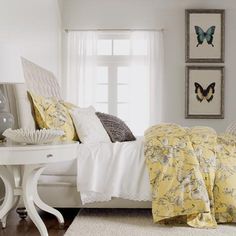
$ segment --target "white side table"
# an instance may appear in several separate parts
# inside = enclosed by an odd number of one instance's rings
[[[4,182],[6,193],[2,206],[0,208],[0,219],[2,223],[2,227],[6,228],[6,221],[8,213],[12,209],[18,204],[20,197],[22,197],[24,204],[29,216],[36,226],[42,236],[48,236],[47,228],[40,217],[35,207],[36,204],[39,208],[56,216],[60,224],[64,224],[64,219],[60,212],[44,203],[40,198],[38,194],[37,187],[38,180],[41,174],[47,166],[47,164],[72,160],[77,157],[77,152],[78,142],[71,142],[69,143],[61,143],[50,145],[21,145],[5,143],[0,144],[0,176]]]

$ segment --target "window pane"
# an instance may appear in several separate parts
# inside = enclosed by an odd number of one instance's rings
[[[128,121],[129,119],[129,108],[128,104],[118,104],[118,114],[117,114],[119,118],[123,120],[124,121]]]
[[[134,40],[132,46],[134,56],[135,55],[147,55],[147,41],[145,40]]]
[[[112,40],[98,40],[97,50],[97,54],[100,55],[112,55]]]
[[[129,93],[128,90],[129,92],[128,87],[128,85],[118,85],[118,102],[128,102],[128,97]]]
[[[123,83],[128,84],[129,74],[129,69],[130,68],[126,67],[122,66],[124,67],[118,67],[118,84],[121,83]]]
[[[95,107],[96,111],[106,113],[108,113],[108,104],[106,103],[96,103]]]
[[[107,102],[108,100],[108,85],[97,85],[96,88],[96,102]]]
[[[116,55],[129,55],[130,53],[130,41],[128,40],[121,39],[123,40],[113,40],[114,47],[113,50],[113,54]]]
[[[98,68],[97,66],[97,73],[96,78],[97,80],[96,79],[97,84],[102,83],[108,83],[108,67],[103,66],[99,66]]]

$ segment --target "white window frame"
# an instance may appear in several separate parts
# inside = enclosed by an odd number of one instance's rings
[[[118,67],[127,67],[130,65],[131,61],[131,55],[113,55],[113,54],[114,49],[113,40],[122,39],[126,39],[130,40],[130,32],[122,32],[119,31],[115,32],[111,32],[107,33],[101,32],[99,35],[98,40],[109,39],[107,40],[112,40],[112,55],[97,55],[97,66],[104,66],[108,68],[108,102],[105,104],[108,104],[108,112],[109,114],[117,116],[118,114],[118,104],[129,104],[127,100],[127,102],[118,102]],[[137,54],[136,59],[142,61],[145,57],[145,55],[138,55]],[[104,104],[104,102],[95,102],[98,104]],[[126,122],[128,122],[127,119]]]

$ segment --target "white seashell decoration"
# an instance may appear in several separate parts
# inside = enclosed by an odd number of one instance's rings
[[[35,144],[41,144],[50,143],[54,141],[57,138],[63,135],[64,135],[64,131],[60,130],[52,129],[42,129],[38,130],[24,129],[18,129],[14,130],[10,129],[8,129],[4,131],[3,136],[13,141],[18,143]]]

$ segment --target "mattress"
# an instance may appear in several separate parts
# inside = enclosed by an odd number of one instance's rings
[[[110,201],[113,197],[139,201],[147,201],[151,200],[151,194],[148,174],[144,156],[144,146],[143,137],[139,137],[136,141],[118,143],[80,144],[78,147],[78,155],[77,160],[50,165],[46,168],[39,180],[39,185],[64,186],[70,186],[77,187],[77,191],[79,191],[83,203],[90,203],[98,201]]]
[[[92,150],[90,149],[94,147],[94,151],[96,148],[96,152],[99,152],[101,156],[106,155],[108,151],[112,156],[114,152],[114,151],[117,146],[121,146],[121,149],[131,150],[133,153],[136,149],[137,145],[139,145],[138,143],[142,142],[143,138],[144,137],[138,137],[136,141],[119,143],[103,143],[102,146],[98,144],[99,145],[93,144],[95,145],[81,144],[79,145],[78,150],[78,156],[81,155],[90,155],[85,151],[88,150]],[[57,163],[53,163],[48,165],[42,175],[48,176],[52,179],[50,176],[77,176],[77,159],[75,159],[75,160]],[[127,154],[127,165],[129,160],[130,161],[132,161],[128,159],[128,154]],[[116,157],[119,158],[119,155]],[[65,177],[61,177],[62,179]]]
[[[93,202],[108,201],[112,199],[113,197],[139,201],[147,201],[151,200],[151,192],[148,173],[145,161],[144,152],[144,141],[143,137],[139,137],[136,141],[118,143],[103,143],[87,145],[79,147],[78,164],[77,187],[80,192],[82,202],[84,204]]]

